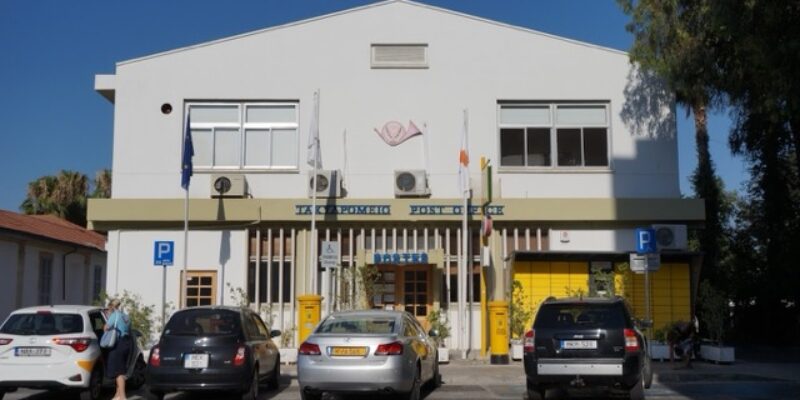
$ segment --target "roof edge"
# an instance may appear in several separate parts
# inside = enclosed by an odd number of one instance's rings
[[[457,11],[410,0],[385,0],[370,4],[342,10],[305,19],[260,29],[235,35],[151,54],[117,62],[115,66],[119,67],[159,57],[222,43],[267,32],[301,25],[341,15],[396,3],[403,3],[427,9],[495,25],[501,27],[533,34],[573,44],[613,53],[619,55],[628,56],[628,52],[573,39],[567,38],[520,26],[502,22]]]

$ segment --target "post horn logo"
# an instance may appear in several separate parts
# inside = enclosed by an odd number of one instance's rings
[[[391,146],[396,146],[402,143],[412,137],[422,133],[414,123],[410,120],[407,128],[403,126],[400,122],[394,121],[388,121],[379,131],[376,127],[374,130],[385,142]]]

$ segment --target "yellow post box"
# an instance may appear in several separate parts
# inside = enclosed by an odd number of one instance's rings
[[[312,331],[319,322],[321,317],[321,302],[324,297],[317,295],[303,295],[298,297],[299,309],[298,307],[299,341],[298,346],[310,335]]]
[[[489,330],[490,334],[490,345],[491,351],[490,360],[491,364],[509,364],[509,303],[506,301],[493,301],[488,303],[490,322]]]

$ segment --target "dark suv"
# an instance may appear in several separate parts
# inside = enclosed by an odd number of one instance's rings
[[[547,389],[556,387],[577,389],[590,387],[609,390],[633,399],[644,398],[643,388],[649,388],[652,381],[647,341],[632,317],[631,312],[622,298],[587,298],[547,299],[540,306],[535,318],[532,330],[526,333],[524,343],[524,363],[527,380],[528,398],[533,399],[543,398]]]

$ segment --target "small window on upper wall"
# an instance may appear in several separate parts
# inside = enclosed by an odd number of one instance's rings
[[[500,166],[514,168],[601,168],[609,166],[609,123],[607,103],[589,104],[505,104],[501,103],[499,107],[499,130]]]
[[[195,155],[193,159],[194,167],[200,169],[298,169],[298,103],[283,103],[255,102],[253,103],[189,103],[188,108],[191,119],[192,136]]]

